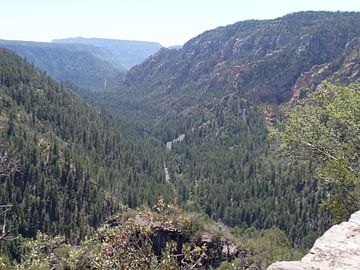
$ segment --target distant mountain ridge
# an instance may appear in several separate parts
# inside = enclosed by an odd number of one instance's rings
[[[93,90],[103,89],[105,86],[105,79],[109,85],[118,81],[122,74],[126,71],[124,67],[118,66],[112,61],[112,55],[105,49],[89,45],[65,44],[67,45],[42,42],[0,40],[0,46],[11,50],[18,54],[37,67],[46,72],[53,77],[60,81],[68,81],[82,88]]]
[[[187,42],[182,48],[177,50],[164,48],[141,64],[130,69],[124,80],[124,86],[142,90],[138,98],[150,103],[160,104],[167,108],[171,104],[197,104],[196,96],[210,96],[217,93],[221,95],[234,92],[261,102],[277,104],[288,101],[295,96],[300,96],[305,89],[315,87],[324,79],[344,81],[348,83],[360,79],[359,66],[360,12],[299,12],[271,20],[254,20],[244,21],[207,31]]]
[[[54,39],[51,43],[62,44],[83,44],[96,46],[108,50],[113,56],[113,60],[118,64],[123,66],[128,69],[144,61],[146,58],[155,53],[163,46],[158,43],[154,42],[143,41],[121,40],[111,39],[95,38],[91,38],[75,37],[77,38]]]
[[[124,75],[127,69],[132,66],[140,63],[161,48],[161,44],[150,42],[102,39],[94,38],[95,39],[75,38],[73,39],[54,40],[52,43],[42,42],[8,40],[0,40],[0,46],[11,50],[23,57],[28,61],[58,80],[77,87],[88,90],[100,90],[112,88]]]

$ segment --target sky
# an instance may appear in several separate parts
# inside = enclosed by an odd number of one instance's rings
[[[0,0],[0,39],[43,41],[48,42],[54,39],[72,37],[93,37],[149,41],[158,42],[164,46],[180,45],[207,30],[249,19],[273,19],[294,12],[308,10],[351,11],[360,11],[360,0],[354,0]]]

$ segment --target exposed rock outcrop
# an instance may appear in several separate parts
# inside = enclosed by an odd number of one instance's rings
[[[348,222],[343,222],[330,228],[327,232],[316,241],[313,247],[307,255],[303,257],[301,261],[283,262],[278,262],[271,265],[267,270],[314,270],[323,269],[330,270],[334,269],[351,270],[360,269],[360,210],[352,215]]]
[[[172,246],[172,254],[176,256],[180,269],[189,269],[188,265],[191,261],[192,269],[198,269],[201,265],[201,269],[211,269],[219,267],[222,262],[231,262],[236,259],[241,261],[242,265],[246,267],[251,265],[251,258],[255,254],[251,251],[243,248],[234,243],[233,239],[234,237],[226,226],[221,223],[215,222],[207,225],[206,230],[195,232],[191,220],[195,217],[189,216],[182,221],[180,217],[175,222],[167,217],[163,215],[156,217],[149,212],[144,213],[142,211],[133,217],[129,217],[120,215],[113,217],[107,221],[107,225],[112,228],[124,226],[131,219],[132,228],[129,235],[132,240],[136,239],[137,244],[142,242],[141,235],[146,231],[146,239],[151,242],[153,253],[160,259],[164,251],[171,242]],[[190,255],[185,254],[185,248],[190,248]],[[181,225],[185,226],[183,231],[180,224],[182,222],[186,222]]]
[[[245,21],[208,31],[190,40],[179,50],[162,49],[142,63],[129,70],[123,81],[124,85],[142,89],[139,99],[143,102],[153,104],[161,108],[173,108],[175,103],[181,111],[186,107],[196,104],[198,99],[202,101],[209,94],[201,95],[206,92],[212,95],[226,95],[234,92],[266,104],[280,104],[299,97],[308,89],[314,89],[324,80],[350,83],[358,80],[360,30],[358,26],[360,21],[360,13],[310,12],[300,12],[272,20],[258,21]]]

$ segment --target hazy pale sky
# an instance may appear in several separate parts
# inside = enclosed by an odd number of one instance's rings
[[[352,11],[360,11],[360,0],[0,0],[0,39],[30,40],[37,41],[50,41],[56,38],[74,37],[78,36],[153,41],[158,42],[165,46],[181,44],[206,30],[248,19],[267,19],[279,17],[292,12],[307,10]]]

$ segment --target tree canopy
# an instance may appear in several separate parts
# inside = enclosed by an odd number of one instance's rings
[[[334,85],[325,83],[317,92],[309,94],[308,97],[298,102],[296,106],[292,108],[285,123],[285,127],[280,133],[280,139],[285,150],[289,151],[292,157],[316,162],[319,164],[317,173],[317,177],[329,185],[329,192],[327,205],[332,211],[334,215],[334,221],[341,220],[360,207],[360,195],[359,191],[360,183],[360,91],[360,84],[356,84],[348,86]]]

